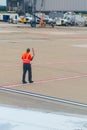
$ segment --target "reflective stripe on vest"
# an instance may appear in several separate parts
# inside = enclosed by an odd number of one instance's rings
[[[23,59],[23,63],[30,63],[30,59],[28,59],[29,55],[29,53],[25,59]]]

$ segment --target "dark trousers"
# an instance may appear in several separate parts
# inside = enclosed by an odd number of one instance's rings
[[[29,82],[32,81],[32,71],[31,64],[23,64],[23,72],[22,81],[25,82],[26,74],[28,70],[28,80]]]

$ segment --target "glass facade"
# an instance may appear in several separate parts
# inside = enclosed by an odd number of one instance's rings
[[[24,13],[24,14],[28,12],[30,12],[30,13],[35,11],[36,7],[36,4],[37,0],[7,0],[7,11],[12,11],[16,12],[20,14]]]

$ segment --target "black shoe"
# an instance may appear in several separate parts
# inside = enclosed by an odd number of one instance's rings
[[[25,84],[28,82],[24,81],[21,83]]]
[[[29,81],[29,83],[33,83],[35,81]]]

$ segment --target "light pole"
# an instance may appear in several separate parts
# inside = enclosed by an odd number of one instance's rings
[[[33,24],[34,26],[32,27],[36,27],[36,16],[35,18],[36,6],[37,0],[33,0],[32,3],[32,12],[34,19],[34,23]]]

